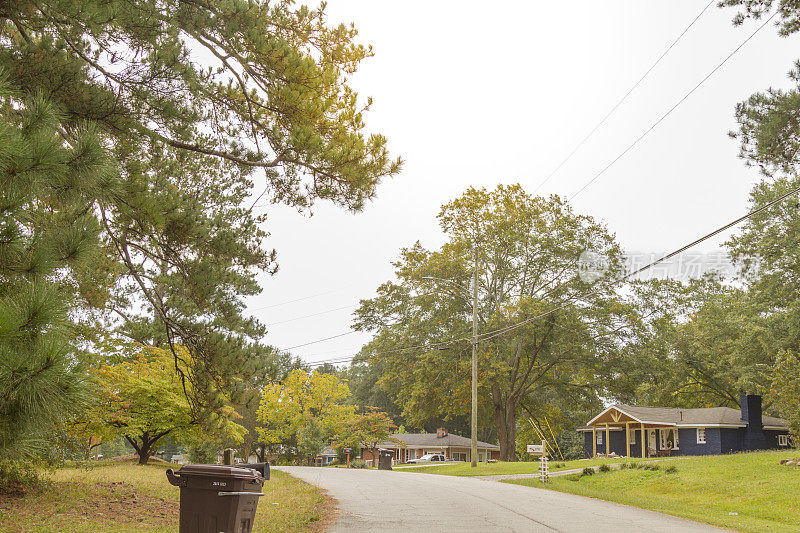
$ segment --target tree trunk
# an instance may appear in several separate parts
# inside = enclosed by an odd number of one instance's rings
[[[258,459],[260,463],[264,463],[265,461],[265,445],[261,444],[259,447],[257,455],[258,455]]]
[[[494,410],[494,419],[497,432],[500,449],[500,460],[505,461],[516,461],[516,417],[517,403],[515,399],[511,398],[503,398],[499,388],[495,383],[492,387],[492,398]]]
[[[148,444],[147,446],[143,445],[141,448],[141,451],[139,451],[139,458],[138,465],[146,465],[148,461],[149,457],[151,453],[151,448]]]
[[[156,439],[151,439],[148,433],[146,432],[139,437],[142,440],[140,445],[137,440],[127,435],[125,437],[135,450],[139,457],[138,464],[141,465],[146,465],[152,451],[152,447]]]

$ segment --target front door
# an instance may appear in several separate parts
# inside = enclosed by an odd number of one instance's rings
[[[649,429],[648,432],[648,448],[655,451],[657,448],[656,441],[657,433],[655,429]]]

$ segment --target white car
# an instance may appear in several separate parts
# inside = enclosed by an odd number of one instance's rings
[[[412,459],[407,461],[407,463],[415,464],[424,463],[439,462],[443,462],[447,460],[443,454],[426,454],[421,457],[417,459]]]

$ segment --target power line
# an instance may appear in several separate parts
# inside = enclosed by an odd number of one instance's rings
[[[718,234],[763,211],[779,203],[794,194],[800,192],[800,186],[774,200],[717,229],[690,243],[685,246],[674,251],[626,275],[623,280],[632,277],[653,266],[673,257]]]
[[[609,163],[596,174],[568,199],[571,201],[599,178],[632,149],[664,120],[690,96],[706,81],[724,65],[743,47],[765,26],[777,15],[777,12],[766,20],[730,53],[699,82],[680,99],[666,112]]]
[[[609,285],[626,280],[646,270],[707,240],[757,214],[779,203],[794,194],[800,192],[800,186],[782,195],[778,198],[736,219],[676,250],[659,258],[652,262],[634,271],[627,274],[618,280],[608,284]],[[479,336],[479,340],[486,340],[515,329],[535,320],[549,315],[557,311],[566,307],[566,303],[552,310],[504,328],[489,332]],[[605,287],[600,287],[583,296],[584,298]]]
[[[608,119],[627,99],[632,93],[644,80],[683,37],[715,0],[710,0],[705,6],[674,40],[668,47],[647,70],[628,90],[591,130],[573,149],[559,164],[533,191],[534,194],[560,170],[573,156],[594,134]]]
[[[454,339],[446,341],[431,342],[415,345],[369,354],[371,356],[376,356],[389,355],[406,352],[420,348],[430,348],[449,347],[458,342],[461,342],[468,339],[466,338]],[[362,354],[357,353],[356,354],[345,357],[334,358],[325,360],[321,360],[307,363],[310,366],[316,366],[329,363],[333,364],[339,362],[348,362]]]
[[[357,308],[358,304],[349,305],[315,313],[275,322],[265,324],[265,326],[272,326],[291,322],[299,320],[318,316],[341,310],[348,309],[352,309]]]
[[[250,309],[247,310],[251,311],[258,311],[298,302],[315,298],[325,295],[340,291],[342,289],[335,289],[327,291],[295,299],[285,301],[261,307]]]
[[[328,337],[309,342],[304,343],[299,345],[293,346],[287,348],[283,348],[282,351],[288,351],[293,349],[323,342],[356,333],[358,332],[354,330],[350,331]]]
[[[576,299],[585,298],[598,291],[612,285],[629,279],[707,240],[753,216],[774,206],[789,197],[800,192],[800,187],[798,187],[728,223],[715,230],[708,233],[686,245],[679,248],[634,271],[628,273],[619,279],[608,283],[589,292]],[[511,331],[552,314],[567,307],[567,302],[554,309],[508,326],[484,333],[478,336],[478,341],[485,341]],[[452,340],[403,348],[396,350],[376,353],[370,355],[375,356],[397,353],[421,347],[426,347],[436,345],[440,347],[449,347],[459,342],[469,341],[470,339],[466,337]],[[350,357],[337,359],[332,361],[320,361],[310,364],[314,366],[329,363],[333,364],[349,362],[360,354],[356,354]]]

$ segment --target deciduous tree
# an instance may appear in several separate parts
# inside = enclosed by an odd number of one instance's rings
[[[593,385],[592,367],[606,352],[617,348],[623,340],[624,313],[610,282],[621,272],[622,254],[612,235],[592,218],[576,214],[561,198],[530,197],[519,185],[501,186],[492,191],[469,189],[463,196],[443,206],[438,219],[448,241],[437,251],[428,251],[419,244],[404,250],[395,265],[397,281],[381,285],[375,298],[362,302],[355,324],[358,329],[376,332],[375,338],[361,353],[386,365],[380,382],[404,405],[403,416],[413,425],[433,416],[449,416],[468,412],[470,404],[470,344],[473,253],[478,250],[478,326],[483,338],[479,344],[479,395],[491,411],[504,461],[514,459],[517,410],[523,398],[551,388],[580,389]],[[590,255],[601,268],[582,276],[581,254]]]
[[[262,394],[257,420],[262,424],[258,429],[261,441],[270,446],[280,446],[284,454],[288,455],[293,452],[308,460],[313,458],[332,437],[336,435],[352,416],[353,406],[345,404],[350,392],[347,385],[334,375],[298,370],[293,371],[281,382],[266,386]]]
[[[184,391],[184,384],[174,370],[174,360],[170,351],[157,348],[139,347],[138,352],[128,359],[115,364],[103,364],[93,372],[97,402],[89,416],[99,418],[115,433],[124,437],[138,453],[140,464],[146,464],[160,439],[168,435],[188,442],[224,438],[240,442],[246,430],[234,421],[240,418],[230,406],[226,406],[202,419],[195,419],[187,399],[192,391]],[[179,352],[182,360],[189,361],[191,356],[185,348],[180,347]]]
[[[349,421],[336,438],[335,445],[339,447],[343,446],[352,448],[360,447],[372,450],[373,465],[378,466],[378,448],[381,443],[388,442],[402,444],[402,441],[391,436],[398,428],[388,415],[374,407],[367,407],[365,412],[356,415]]]

